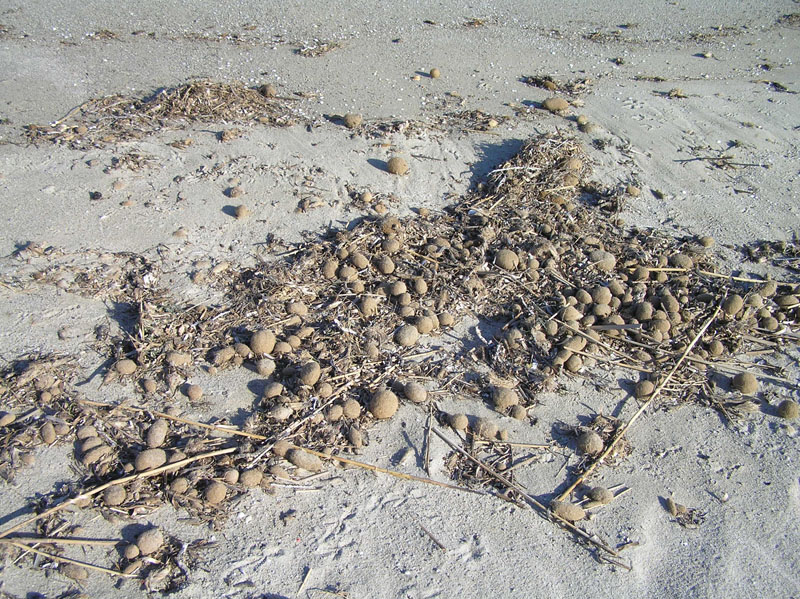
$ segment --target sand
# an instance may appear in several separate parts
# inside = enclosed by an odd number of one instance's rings
[[[214,301],[214,292],[189,280],[196,260],[247,266],[265,258],[268,235],[295,244],[308,231],[345,227],[364,213],[350,204],[351,194],[365,190],[397,197],[391,212],[404,216],[421,207],[437,211],[473,187],[532,136],[546,131],[575,136],[587,147],[596,182],[618,188],[634,182],[643,192],[627,201],[621,216],[633,226],[652,226],[672,234],[713,235],[716,256],[729,272],[798,282],[797,272],[743,261],[737,247],[760,239],[789,241],[800,232],[799,138],[800,40],[796,2],[683,1],[645,4],[628,1],[534,6],[521,2],[358,3],[170,3],[32,3],[8,5],[0,14],[0,282],[25,272],[26,263],[12,254],[29,241],[55,247],[78,260],[96,264],[105,252],[130,252],[163,258],[162,284],[186,302]],[[88,537],[132,539],[152,523],[183,543],[206,542],[177,597],[567,597],[800,597],[800,489],[797,427],[779,419],[772,408],[783,398],[798,399],[797,385],[766,384],[761,388],[766,407],[731,425],[716,410],[695,403],[648,411],[627,434],[634,452],[614,468],[602,467],[592,483],[630,489],[583,526],[613,547],[631,543],[621,554],[631,571],[601,562],[567,533],[532,512],[493,497],[434,487],[352,469],[338,470],[299,489],[276,486],[272,495],[256,489],[241,497],[218,527],[196,526],[169,504],[135,517],[102,517],[89,509],[67,515]],[[114,94],[143,97],[199,78],[257,86],[271,82],[291,103],[299,124],[285,128],[242,126],[243,135],[225,143],[217,139],[228,123],[198,123],[84,151],[25,139],[23,126],[54,122],[88,99]],[[111,402],[140,398],[132,383],[101,385],[108,358],[92,344],[98,324],[118,333],[126,318],[115,306],[45,285],[19,289],[0,286],[0,355],[5,365],[29,351],[75,355],[85,380],[79,390],[89,399]],[[576,457],[560,427],[599,412],[628,419],[637,408],[628,394],[633,373],[596,368],[575,376],[561,375],[559,389],[539,395],[534,424],[502,419],[514,442],[556,444],[517,474],[517,481],[547,504]],[[118,581],[96,572],[82,586],[27,558],[18,563],[3,559],[0,589],[8,597],[61,596],[76,588],[95,597],[141,597],[141,580]],[[403,401],[396,416],[373,427],[359,460],[421,477],[426,411]],[[10,527],[29,513],[28,502],[78,478],[71,445],[38,448],[35,463],[12,483],[0,482],[0,528]],[[198,420],[227,416],[239,425],[254,404],[253,373],[240,368],[214,377],[197,368],[187,381],[201,385],[207,403],[193,408],[180,393],[167,399]],[[453,110],[480,110],[509,119],[489,132],[446,129],[371,138],[346,129],[332,116],[360,112],[366,124],[414,119],[430,122]],[[551,93],[520,80],[545,74],[561,81],[592,80],[564,118],[538,107]],[[117,549],[67,547],[67,556],[109,566],[119,560]],[[682,528],[665,508],[668,497],[703,514],[698,528]],[[445,411],[491,416],[489,404],[446,396],[438,405]],[[493,324],[462,321],[454,343],[478,343]],[[446,482],[446,445],[433,441],[430,477]],[[774,358],[788,380],[798,381],[797,346]],[[385,161],[396,152],[409,160],[410,173],[400,178],[385,172]],[[147,156],[150,164],[138,170],[115,167],[114,159],[133,153]],[[340,47],[316,57],[296,52],[335,41]],[[598,127],[590,134],[579,131],[574,118],[583,113]],[[234,219],[235,206],[245,204],[252,215]],[[184,150],[168,144],[188,138],[195,142]],[[245,192],[234,199],[225,194],[235,185]],[[298,203],[311,198],[308,210],[297,212]]]

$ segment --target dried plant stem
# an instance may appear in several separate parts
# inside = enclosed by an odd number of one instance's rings
[[[46,557],[53,560],[65,563],[69,563],[118,577],[125,578],[135,578],[134,574],[127,574],[114,570],[58,555],[52,554],[11,540],[9,544],[25,551],[29,551]]]
[[[450,489],[484,495],[484,492],[437,481],[429,478],[420,477],[379,467],[374,465],[356,461],[340,456],[327,454],[306,448],[300,448],[304,451],[323,459],[328,459],[363,469],[385,474],[407,480],[411,480]]]
[[[139,412],[144,412],[153,414],[154,416],[204,429],[252,438],[264,441],[267,437],[233,428],[217,425],[211,425],[188,419],[156,411],[151,411],[141,407],[118,404],[110,404],[83,399],[76,400],[82,404],[111,409],[116,409]]]
[[[676,267],[648,267],[649,272],[684,272],[688,273],[693,272],[706,276],[725,279],[733,281],[755,284],[765,283],[767,279],[755,279],[733,276],[700,269],[696,270]],[[779,285],[784,283],[776,281]]]
[[[684,351],[675,364],[651,395],[625,424],[618,430],[613,439],[604,450],[580,476],[563,492],[559,495],[558,499],[563,500],[594,471],[615,448],[627,431],[663,390],[683,363],[691,350],[702,336],[721,310],[721,306],[718,306],[714,313],[704,324],[700,330]]]
[[[203,459],[231,453],[237,450],[237,447],[229,447],[194,456],[147,471],[127,476],[107,482],[67,500],[49,509],[5,530],[0,533],[0,540],[32,523],[47,517],[71,505],[89,498],[103,491],[111,486],[125,484],[134,480],[152,477],[169,471],[176,470],[186,465]]]
[[[13,544],[17,543],[24,544],[50,544],[81,545],[112,546],[125,543],[125,540],[70,538],[18,536],[8,538],[4,538],[0,539],[0,544]]]
[[[617,552],[607,545],[595,539],[590,535],[573,524],[551,513],[548,508],[527,493],[525,489],[518,484],[511,481],[480,460],[474,457],[450,440],[438,429],[434,428],[433,432],[454,450],[472,462],[502,484],[518,493],[523,498],[545,518],[552,519],[583,539],[613,556],[618,556]],[[629,567],[623,564],[618,564],[623,567]]]
[[[572,353],[595,359],[595,360],[611,364],[623,368],[650,374],[652,370],[631,364],[611,359],[597,354],[593,354],[579,350],[571,349]]]
[[[536,444],[516,442],[504,441],[496,440],[486,441],[478,439],[473,440],[473,444],[478,445],[483,445],[487,444],[492,445],[506,445],[512,447],[542,449],[548,449],[552,448],[552,445],[544,444]]]

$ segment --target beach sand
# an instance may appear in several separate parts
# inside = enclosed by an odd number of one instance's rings
[[[0,14],[0,368],[30,354],[69,356],[77,371],[76,395],[91,401],[177,408],[190,420],[245,425],[264,385],[250,368],[229,369],[213,375],[198,363],[181,373],[204,390],[203,402],[191,402],[178,391],[144,399],[135,379],[103,382],[114,361],[108,338],[132,336],[130,309],[100,293],[73,293],[67,285],[31,278],[52,263],[116,272],[137,255],[160,264],[151,281],[184,306],[221,302],[220,289],[192,277],[223,263],[216,274],[258,267],[324,231],[350,228],[375,211],[357,201],[364,190],[376,195],[394,216],[409,217],[424,209],[436,214],[465,197],[530,140],[545,133],[580,141],[597,188],[620,190],[634,184],[642,193],[627,195],[619,215],[629,227],[650,227],[674,237],[711,235],[720,272],[798,283],[798,261],[745,262],[741,247],[759,240],[795,242],[800,231],[800,64],[800,5],[789,0],[749,3],[722,1],[556,3],[490,2],[397,2],[169,3],[10,3]],[[763,358],[779,379],[762,379],[755,410],[732,423],[705,401],[655,401],[626,433],[631,455],[599,468],[591,483],[627,491],[579,525],[594,539],[621,550],[615,566],[599,551],[521,503],[505,502],[496,492],[476,494],[332,464],[320,478],[241,493],[213,519],[200,521],[162,495],[125,509],[68,509],[63,516],[74,536],[130,540],[153,524],[174,540],[172,566],[151,568],[146,583],[92,572],[84,583],[67,579],[45,558],[19,557],[5,544],[0,589],[2,597],[141,596],[146,586],[158,594],[180,565],[186,570],[172,597],[338,597],[384,599],[406,597],[800,597],[800,440],[795,423],[775,415],[780,400],[798,400],[797,323],[777,351]],[[630,391],[639,374],[601,364],[557,377],[557,384],[539,393],[524,422],[497,415],[479,393],[443,392],[435,398],[442,412],[496,417],[515,443],[552,444],[551,451],[515,448],[514,461],[535,458],[515,471],[515,481],[546,506],[566,485],[579,458],[567,429],[601,413],[627,421],[639,408]],[[220,122],[149,122],[142,137],[100,142],[30,140],[25,126],[55,127],[89,99],[115,95],[141,99],[200,80],[253,87],[273,83],[289,126]],[[427,442],[427,408],[403,400],[396,415],[366,428],[370,443],[350,458],[407,474],[449,483],[448,447],[435,436]],[[12,481],[0,481],[0,532],[30,516],[31,502],[56,496],[87,477],[70,441],[32,449],[35,464],[18,468]],[[468,313],[450,333],[425,339],[418,351],[455,352],[488,344],[505,323]],[[62,555],[110,568],[124,562],[117,547],[65,545]],[[667,508],[668,497],[694,510],[696,526],[681,526]],[[574,94],[529,85],[524,78],[545,77],[574,86]],[[549,113],[540,103],[556,94],[572,102],[564,114]],[[411,168],[402,178],[386,172],[386,160],[402,155]],[[364,116],[361,129],[347,129],[340,120],[348,112]],[[760,353],[742,353],[739,362],[762,360]],[[389,340],[381,347],[390,360],[397,347]],[[248,218],[234,218],[238,205],[248,206]],[[578,128],[577,116],[585,115],[593,127]],[[430,475],[422,468],[429,443]]]

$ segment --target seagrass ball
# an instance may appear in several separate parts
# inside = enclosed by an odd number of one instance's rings
[[[383,389],[375,392],[372,397],[369,404],[369,410],[376,419],[387,419],[392,417],[397,411],[399,404],[397,396],[390,390]]]
[[[217,504],[223,501],[226,495],[227,488],[223,483],[216,481],[212,481],[205,489],[204,497],[206,502],[210,504]]]
[[[742,372],[734,376],[732,380],[731,387],[745,395],[752,395],[758,391],[758,381],[752,373],[746,372]]]
[[[409,347],[415,345],[419,339],[420,335],[419,331],[416,326],[407,324],[398,328],[394,335],[394,339],[397,344],[404,347]]]
[[[519,259],[516,253],[508,249],[500,249],[495,256],[495,264],[505,270],[515,270],[519,264]]]
[[[136,545],[142,555],[149,555],[154,553],[162,547],[164,543],[164,537],[162,533],[159,529],[154,527],[144,531],[136,538]]]
[[[547,110],[551,112],[556,113],[563,112],[569,108],[569,103],[565,99],[558,97],[552,97],[547,99],[543,103],[543,107]]]
[[[449,423],[451,427],[455,430],[460,431],[465,431],[469,424],[468,417],[464,414],[459,413],[457,414],[451,414],[449,417]]]
[[[117,362],[115,366],[117,372],[121,375],[129,375],[134,373],[136,369],[137,365],[133,360],[129,359],[122,359]]]
[[[590,499],[604,505],[610,503],[614,498],[614,494],[606,488],[601,486],[596,486],[591,489],[587,494]]]
[[[409,169],[408,163],[401,157],[397,156],[389,158],[387,165],[387,169],[389,173],[397,175],[403,175],[407,173]]]
[[[579,450],[584,454],[593,455],[600,453],[604,448],[603,440],[597,432],[589,430],[583,433],[578,437],[577,444]]]
[[[784,419],[796,419],[800,414],[800,407],[797,402],[787,398],[780,403],[777,409],[777,414]]]
[[[517,392],[511,388],[500,386],[496,386],[493,390],[492,396],[495,408],[499,411],[503,411],[519,403],[519,398]]]
[[[415,403],[424,403],[427,399],[428,393],[424,386],[417,382],[413,381],[409,381],[404,386],[403,391],[406,398]]]
[[[344,117],[344,123],[347,128],[353,129],[359,127],[362,123],[362,115],[355,113],[347,113]]]
[[[264,329],[257,331],[251,336],[250,347],[254,354],[258,356],[271,353],[274,348],[276,341],[276,337],[272,331]]]
[[[550,505],[551,511],[560,518],[569,522],[581,521],[586,515],[585,511],[579,506],[566,501],[553,500]]]

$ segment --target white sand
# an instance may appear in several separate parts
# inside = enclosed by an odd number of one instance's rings
[[[800,100],[800,28],[775,24],[779,16],[800,11],[796,2],[689,1],[646,3],[627,1],[549,4],[517,2],[364,3],[356,10],[348,2],[217,3],[89,2],[13,4],[0,12],[0,119],[0,275],[12,275],[22,266],[10,255],[19,244],[34,240],[72,252],[83,250],[150,252],[163,243],[173,272],[163,280],[185,299],[203,301],[205,292],[187,281],[193,259],[248,264],[269,232],[290,242],[329,224],[341,227],[359,214],[345,211],[349,187],[397,194],[402,215],[419,206],[435,208],[449,203],[538,132],[561,130],[587,143],[597,181],[607,185],[640,184],[644,193],[628,202],[624,216],[628,223],[715,237],[725,267],[751,275],[792,276],[763,264],[743,264],[733,246],[758,239],[787,240],[800,232]],[[623,552],[632,572],[599,563],[568,534],[540,517],[495,498],[430,487],[355,470],[337,471],[310,491],[250,492],[217,531],[191,525],[166,506],[139,519],[108,522],[88,511],[69,515],[91,535],[115,539],[150,521],[184,541],[213,540],[177,597],[380,597],[800,597],[800,457],[797,432],[766,409],[731,427],[713,410],[690,404],[673,411],[648,411],[628,433],[635,452],[617,468],[602,468],[595,481],[631,489],[583,526],[610,544],[635,543]],[[199,77],[278,85],[281,95],[311,91],[317,96],[297,102],[298,110],[316,120],[313,129],[249,127],[242,138],[223,145],[214,137],[225,125],[162,132],[143,140],[84,152],[24,140],[22,125],[54,121],[89,98],[118,93],[140,96]],[[93,351],[88,343],[97,324],[117,326],[103,303],[43,286],[21,293],[0,285],[0,355],[5,363],[30,350],[76,354],[87,378],[108,358]],[[413,160],[411,177],[393,178],[368,161],[387,159],[387,150],[326,120],[323,115],[359,111],[368,119],[430,119],[442,113],[446,91],[463,97],[463,108],[511,116],[508,104],[531,105],[529,116],[513,117],[493,135],[430,133],[416,140],[395,135],[390,142]],[[628,419],[636,408],[619,385],[632,375],[598,369],[561,380],[564,389],[540,396],[536,425],[508,422],[512,439],[533,444],[564,440],[553,427],[599,411]],[[370,430],[371,443],[358,459],[420,476],[425,414],[405,404],[395,418]],[[74,478],[71,446],[38,449],[36,466],[22,471],[14,484],[0,483],[0,529],[19,521],[28,500]],[[578,132],[574,122],[533,107],[549,94],[518,79],[546,74],[561,80],[592,78],[580,110],[601,128],[591,136]],[[214,378],[199,372],[193,378],[219,403],[187,415],[201,419],[252,408],[251,373],[242,369]],[[4,560],[0,588],[11,597],[60,596],[76,585],[54,572]],[[564,480],[563,461],[574,453],[563,448],[518,472],[518,481],[545,504]],[[84,589],[89,597],[134,597],[143,594],[136,580],[120,583],[94,572]],[[682,529],[666,512],[660,499],[670,496],[705,513],[705,522],[695,530]],[[114,401],[135,396],[132,385],[101,386],[99,375],[80,390],[91,399]],[[134,150],[156,157],[152,169],[104,171],[115,155]],[[298,187],[308,175],[326,205],[303,214],[295,214]],[[298,56],[292,50],[315,39],[342,41],[343,47],[317,59]],[[706,161],[678,162],[724,152],[749,166],[715,170]],[[70,556],[110,565],[116,552],[68,548]],[[484,405],[448,398],[440,407],[478,415],[489,412]],[[797,388],[765,385],[764,399],[798,397]],[[444,444],[433,444],[433,476],[444,481]],[[255,214],[245,222],[232,219],[224,207],[245,202]],[[782,357],[788,379],[798,380],[796,346]],[[237,176],[246,195],[233,201],[222,193]],[[198,168],[225,165],[217,178],[197,177]],[[166,144],[191,136],[196,144],[183,152]],[[417,453],[399,466],[391,458],[407,446]],[[86,34],[109,29],[119,38],[99,41]],[[187,244],[171,236],[181,225],[190,232]],[[442,78],[410,78],[437,66]],[[793,93],[779,92],[759,80],[777,81]],[[485,20],[483,27],[463,27],[471,17]],[[593,31],[607,34],[600,42],[585,39]],[[101,202],[88,199],[91,190],[104,193]],[[423,526],[445,547],[443,551],[423,531]],[[666,97],[676,87],[688,97]],[[55,333],[68,325],[65,340]]]

